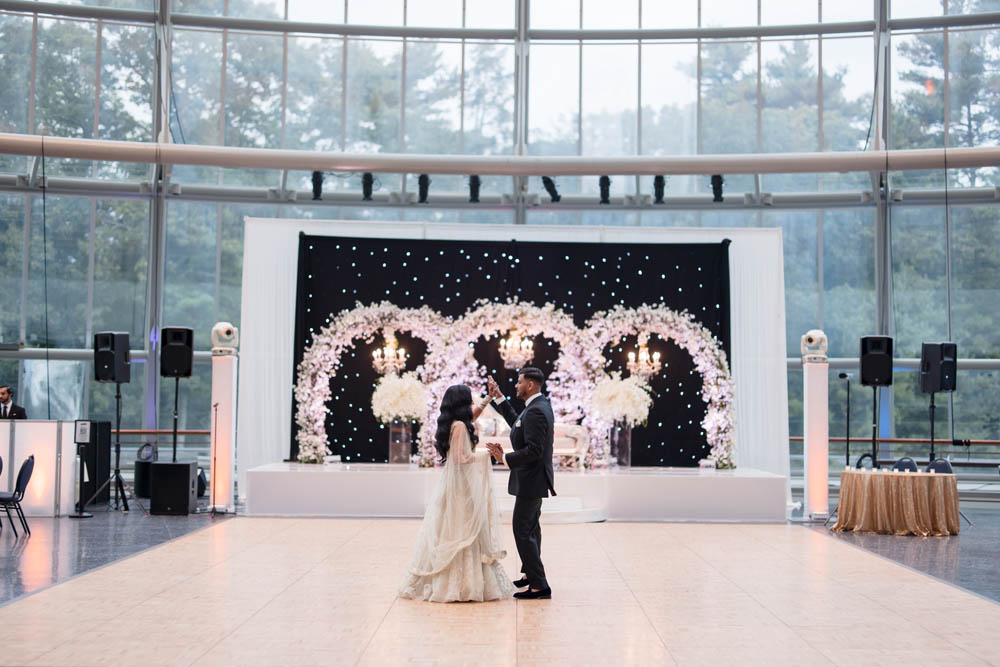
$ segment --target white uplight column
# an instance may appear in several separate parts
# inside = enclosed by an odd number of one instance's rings
[[[238,356],[236,345],[238,338],[235,327],[227,323],[219,323],[212,330],[212,401],[211,482],[209,492],[210,509],[226,513],[235,511],[234,490]]]
[[[826,520],[829,516],[829,435],[828,378],[829,366],[826,355],[827,341],[822,331],[813,330],[802,336],[803,391],[804,405],[804,515],[813,520]]]

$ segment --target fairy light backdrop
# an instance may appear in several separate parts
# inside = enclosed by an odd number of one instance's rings
[[[505,302],[512,297],[541,306],[550,302],[570,315],[579,328],[595,313],[618,305],[630,307],[653,303],[692,313],[719,341],[730,360],[729,243],[639,244],[463,241],[348,238],[300,234],[296,310],[295,363],[299,363],[312,338],[334,315],[357,305],[387,301],[402,308],[429,307],[446,316],[459,319],[479,298]],[[647,425],[633,431],[633,466],[693,466],[709,452],[701,424],[707,405],[697,396],[703,382],[688,353],[671,341],[651,336],[648,349],[661,353],[662,370],[650,380],[655,396]],[[379,462],[387,460],[387,434],[370,410],[370,397],[378,376],[372,365],[372,351],[385,344],[381,334],[370,341],[355,339],[330,382],[331,397],[326,428],[330,449],[346,461]],[[493,372],[507,395],[514,397],[515,371],[504,369],[497,336],[475,343],[476,361]],[[535,337],[533,363],[550,376],[560,348],[557,341]],[[628,352],[637,348],[634,334],[610,344],[602,352],[611,363],[606,370],[625,370]],[[408,352],[407,371],[421,364],[428,347],[421,339],[396,331],[397,343]],[[296,425],[293,421],[290,456],[297,456]]]

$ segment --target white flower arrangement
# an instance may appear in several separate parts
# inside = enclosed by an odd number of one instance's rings
[[[374,416],[383,423],[390,423],[394,420],[424,420],[427,416],[427,408],[428,394],[426,387],[418,378],[416,372],[408,372],[400,376],[392,373],[382,377],[378,382],[372,396],[371,405]]]
[[[622,378],[620,373],[616,372],[597,383],[591,399],[591,407],[606,421],[622,421],[631,427],[646,422],[652,402],[650,386],[636,376]]]

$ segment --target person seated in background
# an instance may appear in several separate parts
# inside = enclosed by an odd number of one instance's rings
[[[27,415],[24,408],[13,403],[13,394],[9,386],[0,384],[0,419],[27,419]]]

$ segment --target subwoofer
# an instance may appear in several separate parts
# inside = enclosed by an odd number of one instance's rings
[[[866,336],[861,338],[860,349],[860,366],[861,384],[865,386],[888,386],[892,384],[893,339],[887,336]]]
[[[194,511],[196,504],[196,478],[197,462],[153,462],[150,466],[150,514],[179,515],[186,515]]]
[[[921,387],[922,393],[930,393],[956,391],[957,362],[957,344],[950,342],[940,342],[938,343],[922,343],[920,369]]]
[[[162,329],[160,367],[162,377],[191,377],[193,360],[193,330],[189,328],[175,327],[166,327]]]
[[[95,381],[100,382],[130,383],[130,373],[129,334],[120,332],[99,332],[94,334],[94,363]]]

